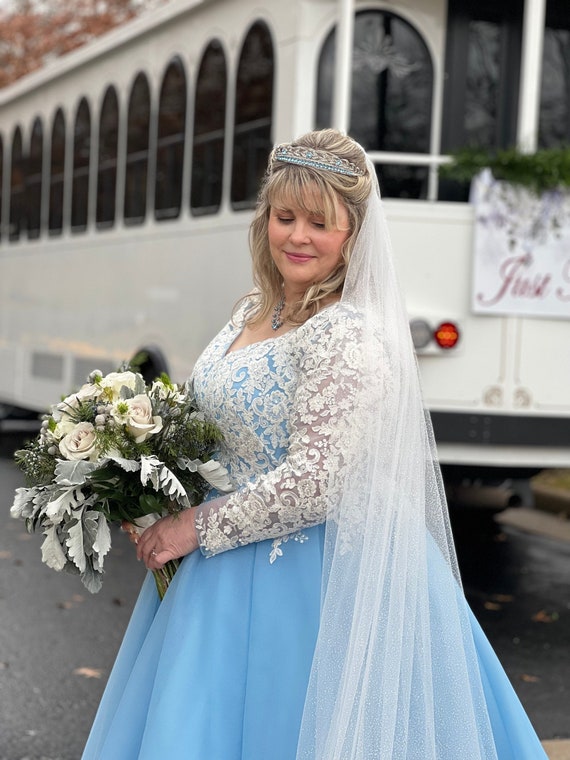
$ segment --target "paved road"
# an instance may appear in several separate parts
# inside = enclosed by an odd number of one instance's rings
[[[0,445],[0,760],[78,760],[143,577],[143,568],[135,560],[125,536],[115,531],[103,590],[95,596],[85,591],[76,577],[53,572],[40,563],[41,536],[30,536],[8,514],[14,487],[21,485],[21,477],[10,460],[10,443],[4,435]],[[567,706],[570,682],[568,584],[570,543],[539,536],[483,518],[480,512],[457,511],[453,522],[466,591],[474,610],[496,650],[542,739],[570,738],[570,723]],[[549,748],[552,759],[570,760],[570,746],[558,742]]]

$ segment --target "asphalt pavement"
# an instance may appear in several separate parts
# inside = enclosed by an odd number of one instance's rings
[[[94,596],[85,590],[76,576],[51,571],[41,561],[41,535],[28,535],[22,524],[9,517],[13,491],[23,480],[11,461],[12,437],[0,434],[0,760],[78,760],[144,576],[144,568],[137,562],[126,536],[115,529],[102,590]],[[568,597],[570,558],[569,524],[550,515],[542,517],[532,510],[508,510],[497,521],[479,510],[453,510],[453,524],[466,594],[474,611],[496,651],[552,760],[570,760],[570,659],[567,652],[570,639],[570,610]]]

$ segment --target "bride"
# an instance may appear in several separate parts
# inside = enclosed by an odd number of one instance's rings
[[[153,571],[175,557],[185,557],[163,601],[159,603],[151,574],[144,584],[82,757],[86,760],[444,760],[536,760],[547,757],[503,670],[468,607],[462,591],[430,424],[423,406],[414,353],[394,271],[375,171],[357,142],[334,130],[321,130],[273,149],[249,236],[256,290],[239,301],[230,320],[201,355],[189,382],[200,410],[220,427],[225,437],[216,458],[228,468],[236,490],[227,495],[212,492],[203,504],[157,522],[137,540],[137,555]]]

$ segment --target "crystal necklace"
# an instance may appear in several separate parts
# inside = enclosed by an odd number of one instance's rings
[[[275,306],[273,310],[272,322],[271,325],[273,330],[278,330],[284,323],[282,319],[282,314],[285,304],[285,299],[283,295]]]

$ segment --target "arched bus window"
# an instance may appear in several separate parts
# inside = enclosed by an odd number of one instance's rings
[[[99,228],[111,227],[115,220],[117,171],[117,160],[119,125],[119,109],[116,91],[113,86],[108,86],[103,99],[100,116],[97,185],[96,223]]]
[[[352,65],[352,94],[350,120],[350,134],[368,150],[410,153],[428,153],[430,149],[431,119],[431,108],[433,89],[433,66],[427,46],[419,33],[407,21],[392,12],[369,10],[356,13],[354,28],[354,49]],[[389,197],[426,198],[428,173],[428,168],[403,164],[386,164],[378,166],[382,194]],[[330,126],[332,119],[336,32],[334,28],[325,41],[321,51],[318,68],[316,123],[319,128]]]
[[[162,81],[159,99],[155,191],[155,219],[160,220],[171,219],[179,217],[181,206],[186,120],[187,88],[185,71],[179,58],[175,57],[169,64]]]
[[[193,214],[217,213],[221,204],[224,156],[227,85],[227,66],[223,48],[218,40],[212,40],[208,45],[201,59],[197,78],[195,102],[191,185],[191,210]]]
[[[570,67],[569,63],[570,39],[570,18],[566,0],[548,0],[546,10],[539,123],[539,147],[544,148],[566,147],[570,142]]]
[[[124,219],[127,224],[139,224],[144,221],[146,214],[148,164],[149,150],[150,100],[150,92],[147,77],[141,72],[137,76],[132,87],[129,99],[128,108],[126,166],[125,173]]]
[[[25,227],[25,161],[23,152],[22,133],[20,127],[17,127],[14,132],[12,141],[10,165],[10,201],[9,224],[9,236],[10,240],[18,240],[22,231]]]
[[[242,46],[237,69],[231,192],[231,201],[234,208],[250,208],[254,206],[260,181],[263,175],[269,153],[271,149],[271,137],[274,69],[274,56],[272,40],[267,26],[262,22],[255,22],[249,30]]]
[[[86,99],[82,97],[77,110],[74,127],[72,189],[71,218],[71,231],[78,232],[86,230],[88,217],[89,185],[90,152],[91,136],[91,119],[89,106]]]
[[[65,121],[62,109],[58,108],[53,121],[51,139],[50,171],[49,186],[49,212],[48,225],[50,234],[61,234],[63,227],[64,176],[65,166]]]
[[[39,117],[34,120],[31,133],[26,178],[26,186],[25,193],[27,208],[28,239],[36,239],[40,236],[41,226],[42,186],[43,154],[43,124]]]

